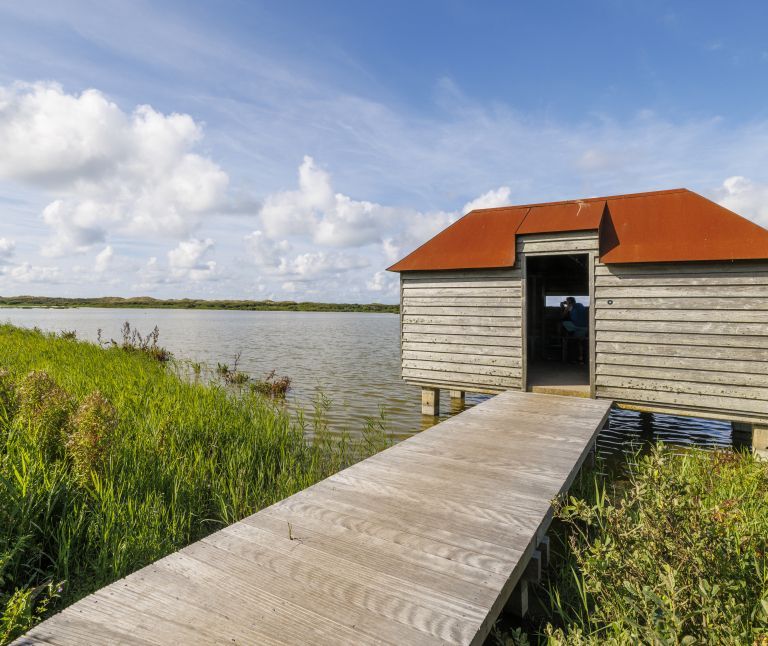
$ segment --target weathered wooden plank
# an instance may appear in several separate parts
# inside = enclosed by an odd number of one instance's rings
[[[724,412],[722,419],[732,419],[728,415],[734,416],[744,413],[751,413],[757,415],[768,415],[768,403],[736,398],[653,390],[616,387],[598,384],[597,389],[597,396],[617,401],[617,402],[658,404],[672,406],[681,406],[693,411],[708,411],[715,410]]]
[[[512,316],[482,316],[478,315],[468,316],[432,315],[416,315],[405,313],[403,315],[403,324],[432,325],[443,326],[447,325],[460,326],[484,326],[498,328],[520,328],[520,318]]]
[[[403,306],[403,311],[404,315],[431,316],[435,315],[457,317],[480,317],[484,319],[490,317],[513,318],[519,321],[521,317],[521,311],[519,307],[508,306],[504,307],[466,306],[460,306],[452,305],[448,306],[426,305],[416,305],[407,300]]]
[[[468,379],[461,380],[457,379],[444,380],[431,378],[411,377],[402,376],[403,380],[408,384],[422,388],[433,388],[453,390],[459,389],[468,392],[482,394],[495,395],[510,390],[522,390],[521,386],[522,382],[514,386],[502,386],[487,384],[482,384],[474,383]]]
[[[711,397],[740,401],[738,405],[732,406],[736,410],[748,410],[756,412],[768,412],[768,389],[756,387],[728,385],[715,383],[706,383],[668,379],[660,379],[625,377],[617,377],[598,373],[596,377],[596,385],[612,388],[620,388],[646,390],[653,390],[662,395],[662,393],[701,395],[704,403]],[[710,407],[705,404],[704,408]]]
[[[720,384],[742,386],[754,386],[762,388],[768,388],[768,364],[752,362],[752,369],[756,372],[734,371],[725,371],[720,363],[709,362],[709,365],[698,369],[690,367],[683,367],[682,360],[671,363],[667,361],[666,365],[648,365],[646,358],[638,357],[629,357],[633,360],[623,364],[612,362],[601,362],[597,367],[597,374],[638,378],[661,379],[708,384]]]
[[[638,275],[634,274],[626,275],[609,273],[600,275],[596,278],[596,284],[601,287],[619,286],[626,287],[675,286],[686,288],[690,286],[744,286],[753,285],[768,286],[768,266],[765,271],[756,274],[711,272],[703,274],[696,274],[688,273],[683,275],[651,274]]]
[[[580,231],[554,231],[538,233],[530,233],[521,235],[517,237],[518,241],[532,241],[536,242],[545,241],[591,240],[598,240],[598,235],[597,231],[591,230],[582,230]]]
[[[461,325],[453,324],[454,325],[444,324],[445,325],[414,323],[403,321],[403,333],[418,333],[436,335],[461,335],[502,337],[506,335],[520,337],[520,326],[495,326],[472,324]],[[494,340],[492,343],[497,344]]]
[[[615,285],[603,287],[598,284],[596,288],[596,299],[604,298],[608,299],[621,297],[638,298],[650,298],[659,297],[676,298],[680,297],[691,298],[710,298],[714,299],[726,297],[741,297],[762,299],[766,297],[766,287],[762,285],[692,285],[684,287],[678,286],[633,286],[627,287],[620,285]]]
[[[519,378],[521,373],[519,366],[510,366],[482,364],[459,363],[452,361],[441,361],[418,359],[404,359],[402,363],[403,373],[410,374],[411,370],[428,370],[446,373],[460,373],[466,375],[480,375],[506,377],[514,377]]]
[[[404,272],[400,275],[405,281],[426,280],[434,280],[438,281],[447,280],[466,280],[507,279],[518,279],[522,276],[519,268],[501,268],[498,269],[445,270],[433,271],[420,271]]]
[[[768,323],[768,309],[758,310],[743,309],[739,310],[717,310],[705,308],[697,309],[616,309],[615,305],[596,308],[596,321],[609,320],[668,321],[726,322],[741,323]]]
[[[768,307],[762,300],[754,298],[734,297],[726,295],[716,298],[702,298],[698,297],[688,298],[683,294],[682,296],[674,296],[646,298],[632,297],[621,297],[605,298],[597,300],[597,309],[607,308],[626,309],[669,309],[690,311],[695,310],[764,310]]]
[[[404,340],[402,346],[404,354],[406,351],[415,352],[428,352],[445,353],[454,356],[460,354],[466,354],[474,356],[507,357],[515,357],[519,358],[521,356],[520,345],[514,346],[506,346],[484,345],[458,343],[435,343],[428,341],[418,341]]]
[[[520,335],[494,334],[473,335],[463,330],[454,330],[450,333],[438,333],[428,326],[424,326],[427,331],[418,331],[404,330],[402,337],[403,342],[439,344],[462,346],[485,347],[489,349],[498,348],[520,348],[522,343]]]
[[[760,273],[768,273],[768,263],[764,261],[740,261],[736,262],[708,262],[664,263],[660,264],[650,263],[619,265],[615,264],[596,264],[596,276],[619,276],[634,277],[672,275],[716,275],[731,274],[754,275]]]
[[[632,343],[700,346],[743,349],[748,348],[768,349],[768,336],[749,336],[706,334],[677,333],[667,332],[663,333],[653,332],[616,331],[597,329],[595,335],[598,342],[604,341],[609,342],[627,342]]]
[[[521,299],[517,297],[476,297],[470,289],[465,296],[451,296],[427,297],[408,295],[403,302],[403,306],[431,306],[450,307],[454,306],[465,307],[502,307],[506,308],[511,307],[520,308],[521,304]]]
[[[642,343],[598,341],[597,350],[601,356],[600,361],[610,361],[611,353],[639,357],[660,357],[667,365],[681,358],[703,359],[710,363],[714,361],[722,362],[722,365],[729,365],[733,362],[768,361],[768,349],[764,349],[748,347],[715,347],[704,345],[693,345],[689,344],[673,345],[669,343]]]
[[[422,279],[418,280],[408,279],[404,279],[404,285],[413,288],[423,289],[440,288],[459,288],[471,294],[478,288],[501,288],[508,289],[521,287],[521,279],[519,276],[515,277],[497,277],[493,278],[461,279],[452,278],[443,276],[442,278]]]
[[[424,361],[429,362],[437,362],[455,364],[464,364],[480,366],[515,367],[519,368],[522,361],[520,356],[497,356],[485,354],[465,354],[446,352],[438,352],[416,351],[405,349],[403,351],[403,360],[406,361],[410,360],[420,362]]]
[[[404,367],[402,371],[403,379],[425,380],[429,383],[434,382],[444,384],[451,384],[455,383],[459,385],[467,384],[491,386],[498,388],[519,388],[520,384],[520,376],[512,374],[505,376],[497,376],[483,375],[475,373],[443,370],[434,370],[410,368]],[[516,369],[506,369],[511,371]]]
[[[529,255],[540,253],[569,253],[594,251],[598,250],[598,244],[597,239],[580,239],[557,241],[537,241],[527,240],[521,237],[517,244],[518,253]]]
[[[485,297],[503,297],[520,298],[521,288],[519,284],[511,285],[507,287],[473,287],[469,289],[464,287],[432,287],[422,286],[415,284],[404,283],[403,288],[403,298],[407,299],[411,297],[430,297],[445,296],[458,297],[462,296]]]
[[[723,322],[717,321],[704,322],[690,321],[623,321],[603,319],[596,321],[596,330],[603,331],[637,332],[648,333],[667,333],[696,335],[763,336],[768,340],[768,326],[760,323]]]
[[[724,359],[713,356],[709,348],[702,349],[698,346],[691,348],[684,346],[672,346],[687,351],[694,349],[701,349],[700,357],[686,356],[676,356],[672,354],[656,355],[638,350],[634,353],[606,352],[600,350],[600,363],[604,365],[613,365],[657,367],[673,370],[681,369],[704,370],[750,374],[763,374],[768,375],[768,351],[764,351],[763,360],[756,359],[753,355],[746,354],[751,358],[747,360]],[[620,345],[620,349],[627,351],[632,349]],[[655,346],[657,350],[671,346]],[[609,344],[597,344],[601,347]],[[756,351],[744,350],[748,353]],[[674,356],[673,360],[669,359]]]

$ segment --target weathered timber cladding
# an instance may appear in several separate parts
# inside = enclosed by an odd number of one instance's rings
[[[597,232],[593,231],[537,234],[518,236],[516,244],[516,251],[519,258],[521,254],[533,255],[586,253],[592,251],[597,251],[599,245]]]
[[[595,260],[595,349],[596,363],[595,396],[652,406],[689,409],[765,419],[768,414],[768,262],[605,265]]]
[[[517,269],[410,272],[401,274],[402,374],[406,382],[439,386],[461,386],[468,390],[499,391],[522,388],[522,273]]]

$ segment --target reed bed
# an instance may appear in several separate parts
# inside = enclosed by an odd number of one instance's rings
[[[279,404],[249,388],[231,388],[222,383],[179,378],[187,370],[155,359],[150,353],[77,341],[72,334],[60,336],[0,324],[0,612],[0,644],[9,641],[52,612],[113,581],[216,530],[296,492],[387,445],[386,437],[376,424],[370,424],[359,440],[331,435],[322,420],[310,418],[316,441],[305,440],[307,421],[294,422]]]

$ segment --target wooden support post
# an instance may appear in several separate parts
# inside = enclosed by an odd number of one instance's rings
[[[528,611],[528,580],[521,578],[513,590],[504,610],[517,617],[525,617]]]
[[[741,442],[750,442],[752,435],[752,425],[748,423],[738,422],[732,422],[732,438]]]
[[[451,402],[452,404],[457,403],[463,405],[465,401],[465,392],[460,390],[449,390]]]
[[[422,397],[422,414],[435,417],[439,415],[439,401],[440,389],[434,388],[422,387],[421,393]]]
[[[753,451],[757,457],[764,460],[768,460],[768,426],[764,426],[752,425],[752,447]]]
[[[529,582],[540,583],[541,579],[542,566],[541,553],[537,548],[533,553],[526,568],[523,573],[522,578]]]
[[[544,536],[538,546],[537,549],[541,556],[541,564],[542,568],[547,568],[550,564],[550,540],[548,536]]]

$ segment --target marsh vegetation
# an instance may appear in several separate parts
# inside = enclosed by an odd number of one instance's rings
[[[605,473],[598,470],[583,473],[567,497],[559,501],[552,533],[554,557],[549,576],[537,590],[538,610],[524,627],[505,631],[497,637],[502,644],[550,643],[555,644],[764,644],[768,638],[768,465],[746,452],[690,450],[683,452],[659,446],[638,460],[627,460],[621,473]]]
[[[135,335],[127,328],[124,340],[99,344],[80,342],[71,333],[60,336],[0,324],[0,612],[0,644],[10,640],[39,621],[45,615],[179,548],[304,488],[387,445],[381,425],[372,421],[356,439],[328,432],[322,413],[328,405],[321,401],[313,414],[291,418],[282,405],[251,387],[232,387],[219,380],[182,378],[190,370],[165,355],[154,336]],[[311,429],[314,441],[304,438]]]

